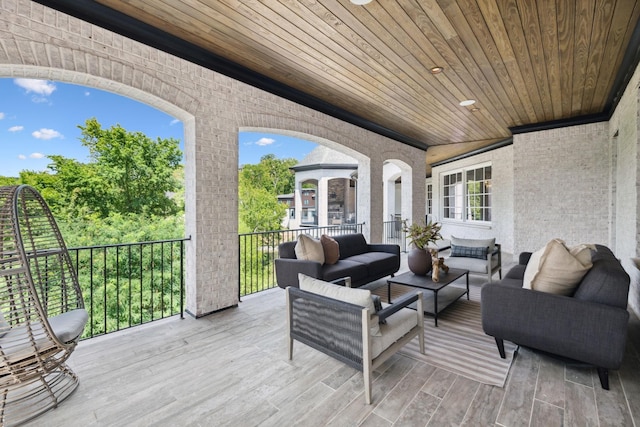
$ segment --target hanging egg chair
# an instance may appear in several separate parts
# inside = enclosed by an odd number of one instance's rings
[[[73,392],[78,384],[77,376],[65,363],[75,348],[88,319],[77,277],[64,242],[56,223],[45,201],[35,189],[28,185],[0,187],[0,387],[2,391],[2,405],[0,409],[0,423],[5,426],[22,423],[56,406]]]

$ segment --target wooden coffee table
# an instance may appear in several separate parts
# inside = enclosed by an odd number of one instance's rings
[[[433,282],[431,274],[424,276],[416,275],[410,271],[388,279],[388,302],[392,304],[391,297],[391,284],[397,284],[432,291],[430,294],[426,293],[423,295],[424,303],[424,313],[434,317],[434,323],[437,328],[437,315],[462,296],[466,294],[469,300],[469,271],[467,270],[450,268],[447,274],[441,272],[439,278],[439,282]],[[447,285],[466,275],[466,289]]]

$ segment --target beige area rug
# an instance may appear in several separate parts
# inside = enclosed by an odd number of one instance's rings
[[[413,340],[400,350],[402,354],[448,371],[482,383],[500,387],[504,387],[513,359],[517,346],[510,342],[505,341],[506,360],[500,357],[494,338],[486,335],[482,329],[480,305],[480,286],[470,286],[470,301],[464,296],[450,306],[438,316],[438,327],[435,327],[433,317],[425,315],[425,354],[420,354],[417,340]],[[416,289],[399,285],[392,285],[392,300],[402,294]],[[387,297],[387,285],[372,291],[382,297],[383,302]]]

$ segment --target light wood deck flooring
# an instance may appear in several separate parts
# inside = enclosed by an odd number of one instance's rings
[[[522,348],[514,361],[505,389],[478,383],[401,355],[394,356],[377,371],[373,386],[373,405],[364,405],[362,374],[300,343],[295,344],[293,361],[288,361],[285,340],[284,290],[277,289],[244,298],[240,306],[197,320],[172,318],[81,342],[69,362],[80,378],[80,385],[74,394],[56,409],[45,414],[29,424],[35,426],[310,426],[439,426],[460,425],[483,426],[640,426],[640,321],[632,319],[626,357],[621,371],[610,373],[611,391],[601,390],[595,369],[563,361]]]

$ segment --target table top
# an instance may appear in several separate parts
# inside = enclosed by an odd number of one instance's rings
[[[388,284],[399,284],[419,288],[433,290],[438,290],[448,285],[454,281],[468,273],[469,270],[449,268],[448,274],[441,270],[439,277],[439,282],[433,282],[431,273],[429,272],[426,276],[417,275],[409,271],[388,279]]]

